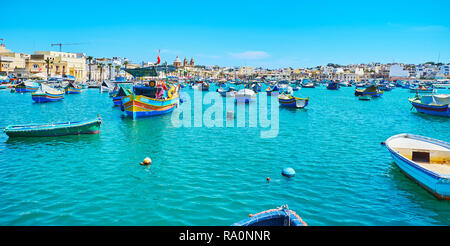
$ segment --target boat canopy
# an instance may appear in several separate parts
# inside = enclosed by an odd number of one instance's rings
[[[128,73],[135,77],[157,77],[158,75],[157,71],[156,71],[155,67],[146,67],[142,68],[126,69],[123,69]]]
[[[421,102],[425,104],[434,105],[444,105],[449,104],[450,106],[450,94],[439,94],[437,95],[432,95],[422,96],[421,98]]]

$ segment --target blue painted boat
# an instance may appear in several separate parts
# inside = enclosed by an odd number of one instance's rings
[[[364,89],[360,89],[356,88],[355,91],[355,96],[363,96],[380,97],[383,93],[383,91],[379,90],[375,84]]]
[[[407,176],[438,198],[446,200],[450,200],[450,144],[446,142],[431,138],[410,134],[399,134],[386,139],[385,144],[396,164],[401,170]]]
[[[34,92],[38,90],[40,85],[39,84],[39,83],[32,81],[22,81],[15,85],[15,91],[21,93],[30,92]]]
[[[412,105],[416,110],[418,112],[426,114],[439,116],[450,117],[450,94],[439,94],[435,95],[426,95],[420,96],[418,95],[414,98],[410,98],[408,99]]]
[[[271,87],[269,86],[266,90],[266,92],[268,96],[271,96],[272,94],[277,95],[279,94],[279,89],[278,85],[275,85]]]
[[[179,103],[179,94],[177,88],[173,86],[171,86],[168,88],[163,84],[156,85],[156,81],[151,81],[149,85],[139,86],[134,86],[131,94],[122,98],[122,104],[121,109],[126,112],[126,114],[134,119],[142,117],[148,117],[160,115],[169,113],[173,111],[177,107]]]
[[[300,98],[287,94],[283,93],[278,96],[278,98],[280,106],[294,108],[305,108],[308,104],[309,100],[309,96],[308,98]]]
[[[326,88],[329,90],[338,90],[340,88],[339,84],[334,82],[331,82],[327,84]]]
[[[35,92],[32,92],[32,100],[36,102],[37,103],[52,102],[62,100],[64,97],[64,92],[48,86],[44,84],[41,84],[39,89]]]
[[[288,209],[287,204],[281,207],[276,209],[267,210],[253,215],[251,214],[249,218],[240,221],[236,223],[232,224],[232,226],[308,226],[294,211]]]
[[[65,89],[65,93],[68,94],[80,94],[82,91],[82,87],[74,84],[71,82],[69,82],[69,83]]]

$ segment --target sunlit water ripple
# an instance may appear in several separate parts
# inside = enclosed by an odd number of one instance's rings
[[[353,94],[354,88],[342,88],[338,91],[329,91],[322,87],[313,89],[302,88],[296,95],[311,97],[307,110],[279,110],[280,130],[276,138],[260,139],[261,128],[239,128],[173,127],[170,116],[133,120],[122,116],[120,109],[113,107],[111,97],[89,88],[79,95],[66,95],[64,101],[44,104],[33,104],[30,94],[11,93],[7,90],[0,91],[0,127],[18,123],[72,121],[93,118],[100,113],[104,121],[101,134],[52,138],[10,139],[3,133],[0,137],[0,225],[229,225],[254,213],[287,204],[310,225],[450,225],[450,203],[438,200],[426,191],[405,177],[393,163],[387,151],[380,143],[392,135],[405,132],[428,136],[446,141],[450,140],[450,119],[423,115],[413,112],[407,98],[412,95],[407,90],[397,89],[386,93],[382,98],[369,101],[359,101]],[[297,173],[293,179],[283,178],[280,173],[283,167],[293,167]],[[138,164],[148,155],[154,160],[152,167],[143,167]],[[265,177],[271,177],[272,181],[268,184]],[[191,96],[193,90],[185,89]]]

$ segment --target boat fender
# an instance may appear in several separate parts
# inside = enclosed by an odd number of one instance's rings
[[[295,170],[293,168],[287,167],[289,168],[284,168],[282,171],[282,175],[287,177],[290,178],[295,176]]]

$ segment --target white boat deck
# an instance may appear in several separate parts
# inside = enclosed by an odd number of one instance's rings
[[[414,162],[416,163],[422,167],[433,172],[444,175],[450,175],[450,165],[446,164],[433,164],[421,162]]]

